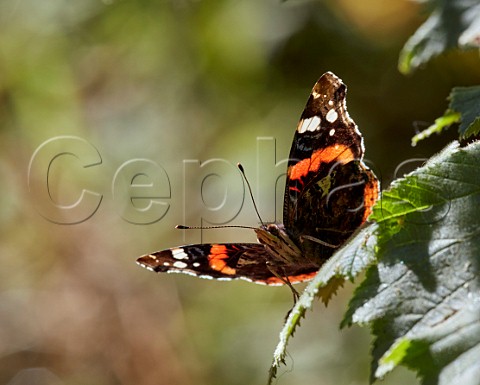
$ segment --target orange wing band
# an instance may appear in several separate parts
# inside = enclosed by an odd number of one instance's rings
[[[344,164],[354,160],[354,155],[350,148],[344,145],[336,145],[315,151],[310,158],[301,160],[293,166],[289,167],[288,172],[289,178],[293,180],[298,180],[307,175],[309,171],[317,171],[322,163],[329,163],[336,160]]]
[[[210,255],[208,257],[209,265],[212,269],[220,272],[227,275],[235,275],[237,270],[228,266],[225,260],[228,259],[227,249],[225,245],[213,245],[210,251]]]

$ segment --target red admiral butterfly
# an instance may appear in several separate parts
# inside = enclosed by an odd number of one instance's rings
[[[223,279],[242,279],[257,283],[272,285],[292,284],[312,279],[322,265],[352,234],[367,219],[378,196],[379,184],[374,174],[362,161],[364,152],[363,139],[356,125],[349,116],[346,107],[346,86],[336,75],[327,71],[315,84],[302,114],[295,133],[288,163],[283,215],[283,224],[266,224],[254,229],[260,243],[193,244],[160,251],[140,257],[137,261],[140,265],[155,272],[184,273],[204,278]]]

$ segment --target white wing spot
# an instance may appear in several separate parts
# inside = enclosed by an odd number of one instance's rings
[[[329,135],[332,136],[335,134],[335,129],[332,128],[329,132]]]
[[[329,106],[333,106],[334,104],[335,103],[331,100],[329,100],[328,103]]]
[[[173,267],[181,269],[186,268],[188,265],[186,263],[179,261],[177,261],[173,263]]]
[[[170,266],[170,263],[168,262],[164,262],[163,265],[166,266]]]
[[[172,257],[178,260],[188,259],[188,255],[184,252],[182,248],[173,248],[175,249],[171,249],[172,255]]]
[[[317,116],[313,116],[313,117],[300,121],[297,131],[300,133],[305,133],[303,132],[309,131],[313,132],[319,129],[321,123],[321,119]]]
[[[200,263],[198,262],[194,262],[193,264],[193,268],[194,267],[196,268],[200,266]]]
[[[331,123],[335,122],[336,121],[338,117],[338,113],[333,109],[330,109],[327,114],[326,117],[327,121]]]

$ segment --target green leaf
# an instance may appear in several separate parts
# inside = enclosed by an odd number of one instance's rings
[[[480,47],[480,5],[478,0],[430,0],[429,2],[433,10],[430,16],[425,22],[414,34],[407,42],[401,52],[398,65],[400,72],[407,74],[411,72],[427,62],[432,58],[444,52],[449,49],[457,47],[461,48]]]
[[[470,87],[454,87],[448,98],[450,100],[449,107],[443,116],[436,119],[434,124],[412,138],[412,146],[415,146],[419,141],[424,139],[435,133],[439,133],[445,128],[455,123],[460,123],[459,129],[460,139],[465,139],[480,134],[480,86],[474,86]]]
[[[461,114],[455,111],[447,110],[443,116],[436,119],[433,125],[430,126],[426,129],[413,137],[411,143],[412,146],[417,146],[418,142],[425,139],[429,137],[435,133],[440,134],[443,130],[447,128],[451,125],[455,123],[459,123],[461,120]]]
[[[342,324],[371,325],[375,340],[373,349],[372,380],[382,377],[396,366],[402,364],[417,371],[422,379],[422,384],[458,384],[467,385],[480,383],[480,175],[480,142],[476,142],[461,148],[458,143],[454,143],[424,165],[404,178],[394,182],[389,190],[383,193],[371,217],[377,221],[377,253],[378,263],[367,270],[366,278],[357,289]]]
[[[329,299],[344,282],[346,279],[352,280],[361,272],[374,261],[374,247],[376,243],[375,235],[376,231],[376,224],[363,228],[345,245],[334,254],[322,267],[316,276],[308,285],[288,315],[287,319],[280,334],[279,341],[274,353],[272,365],[269,374],[269,384],[271,384],[280,365],[285,363],[286,350],[289,339],[294,333],[295,329],[300,324],[300,320],[304,317],[306,310],[311,308],[314,299],[318,295],[326,305]]]

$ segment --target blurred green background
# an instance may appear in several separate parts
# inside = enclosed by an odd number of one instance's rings
[[[428,158],[456,136],[454,130],[412,148],[409,139],[443,113],[451,86],[480,83],[478,53],[451,53],[436,59],[413,76],[405,77],[397,73],[397,56],[403,44],[427,16],[419,4],[402,0],[278,1],[235,0],[207,1],[100,0],[66,1],[3,0],[0,4],[0,173],[2,182],[0,222],[1,233],[0,306],[0,384],[99,384],[264,384],[285,313],[293,303],[287,288],[270,288],[242,282],[214,282],[176,275],[157,276],[135,265],[136,257],[147,252],[201,239],[198,232],[174,230],[176,223],[197,224],[205,209],[188,197],[198,197],[198,184],[185,177],[184,160],[224,159],[233,165],[242,161],[259,202],[262,217],[272,221],[281,206],[281,176],[275,204],[261,197],[273,187],[259,176],[258,136],[274,138],[277,146],[266,151],[281,160],[287,157],[296,124],[315,80],[326,71],[333,71],[349,85],[348,109],[365,136],[366,157],[386,187],[394,176],[410,170],[412,164],[396,170],[403,160]],[[320,303],[309,313],[290,346],[287,364],[277,384],[364,384],[368,382],[370,341],[367,329],[337,330],[354,285],[347,285],[326,309]],[[129,196],[126,190],[111,190],[116,171],[127,161],[139,158],[151,160],[164,168],[170,183],[169,210],[161,220],[149,225],[134,224],[122,218]],[[50,164],[48,201],[45,188],[48,162],[43,158],[29,175],[29,162],[45,141],[68,135],[80,138],[101,157],[101,163],[85,169],[80,158],[67,155]],[[76,203],[83,188],[103,196],[97,211],[87,219],[71,225],[51,223],[52,201],[66,206]],[[202,241],[255,241],[252,230],[204,230]],[[220,203],[229,180],[212,179],[203,187],[210,206]],[[246,199],[240,212],[230,224],[258,225],[250,200]],[[383,382],[387,384],[415,383],[414,375],[398,369]],[[65,212],[64,222],[73,222],[77,214]],[[240,180],[234,170],[232,184]]]

